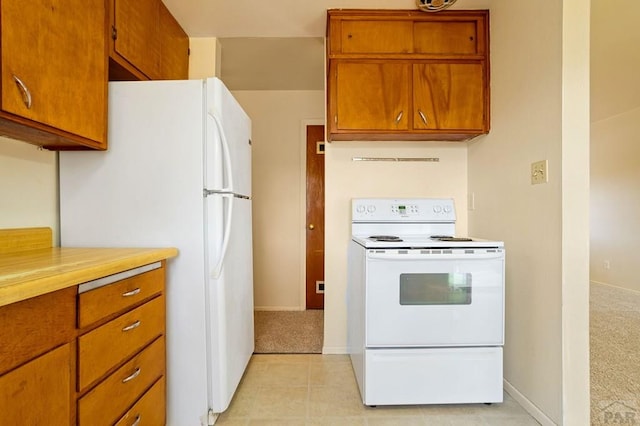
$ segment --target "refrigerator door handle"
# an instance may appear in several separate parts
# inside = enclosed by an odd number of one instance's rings
[[[212,272],[212,279],[218,279],[222,271],[223,262],[225,257],[229,242],[231,230],[232,221],[232,217],[234,198],[233,194],[219,194],[220,197],[228,199],[228,203],[227,207],[226,216],[227,220],[224,226],[222,244],[218,258]]]
[[[218,117],[209,111],[208,114],[213,120],[218,133],[220,137],[224,162],[223,166],[223,170],[225,175],[227,186],[221,189],[222,192],[233,192],[233,175],[230,150],[228,142],[223,130],[223,128]]]

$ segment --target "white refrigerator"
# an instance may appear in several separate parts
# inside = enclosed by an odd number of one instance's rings
[[[167,424],[177,426],[206,425],[213,414],[223,412],[228,406],[254,349],[251,189],[251,121],[220,79],[177,81],[125,82],[109,83],[109,146],[106,152],[60,152],[60,192],[61,245],[71,247],[178,247],[179,255],[168,263],[166,299],[167,311]]]

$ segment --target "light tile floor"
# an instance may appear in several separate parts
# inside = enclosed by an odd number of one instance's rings
[[[538,424],[518,403],[505,393],[505,400],[503,404],[435,405],[401,406],[370,408],[362,404],[349,358],[342,355],[254,355],[228,410],[219,417],[215,425],[334,426],[386,426],[390,425],[495,426],[525,426]]]

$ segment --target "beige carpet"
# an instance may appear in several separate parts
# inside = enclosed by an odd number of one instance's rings
[[[640,293],[633,291],[592,283],[590,297],[590,340],[591,384],[591,425],[624,424],[640,424]]]
[[[308,310],[306,311],[255,311],[254,315],[255,331],[255,346],[254,353],[262,354],[273,353],[291,354],[300,353],[322,353],[323,335],[323,310]]]

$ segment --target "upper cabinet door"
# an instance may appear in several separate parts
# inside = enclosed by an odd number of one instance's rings
[[[479,62],[472,63],[422,63],[413,65],[414,120],[414,129],[460,130],[475,131],[481,132],[485,131],[485,111],[484,74],[483,63]]]
[[[382,61],[340,62],[335,64],[334,74],[334,82],[331,86],[335,91],[332,97],[336,103],[332,126],[335,130],[360,130],[364,129],[373,131],[382,130],[405,131],[409,128],[408,119],[410,115],[409,107],[410,91],[409,87],[410,65],[405,63],[386,63]]]
[[[0,7],[2,88],[1,92],[3,129],[8,128],[7,134],[41,145],[51,147],[79,147],[106,148],[107,92],[107,49],[105,28],[106,16],[104,0],[1,0]]]
[[[161,79],[160,16],[160,0],[111,0],[114,2],[113,33],[114,42],[113,47],[115,52],[132,64],[149,79]]]
[[[161,79],[188,79],[189,51],[189,38],[182,28],[163,3],[160,3],[161,53]]]

